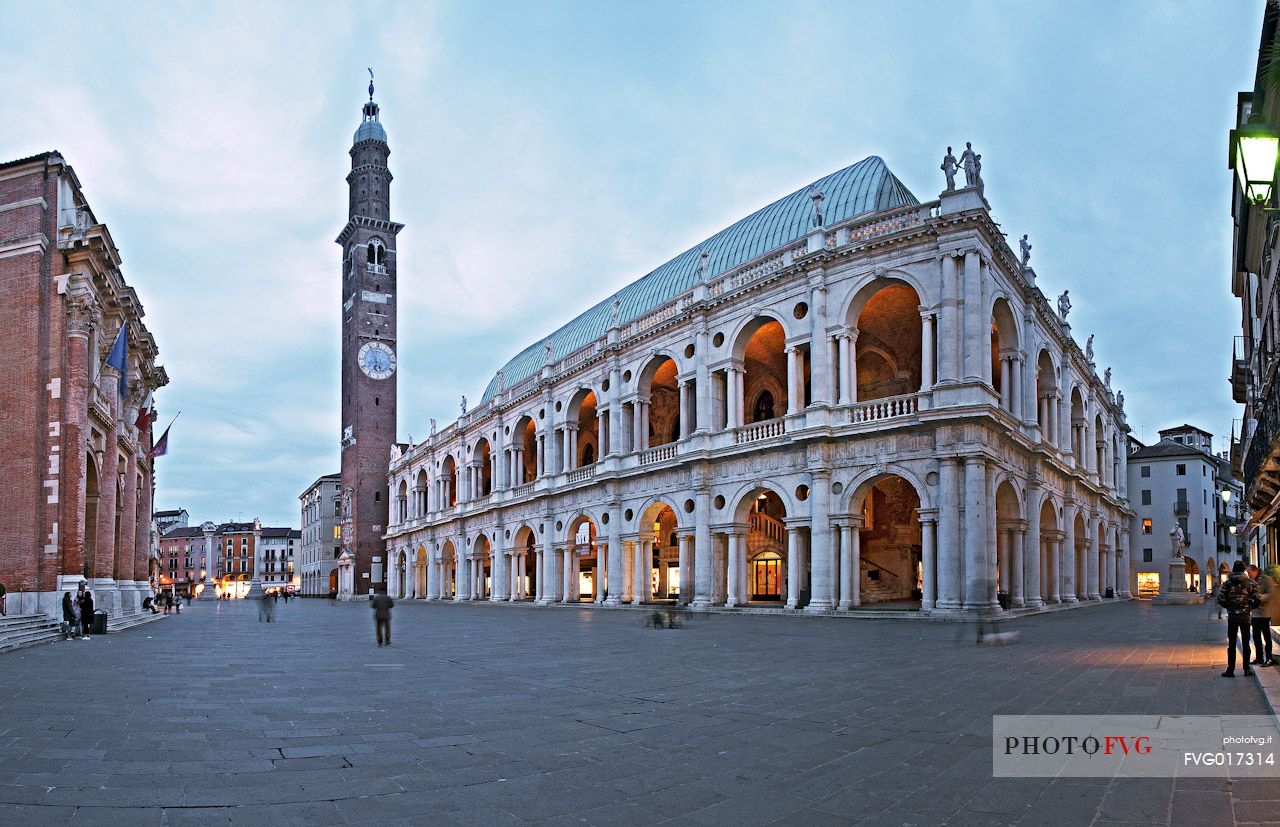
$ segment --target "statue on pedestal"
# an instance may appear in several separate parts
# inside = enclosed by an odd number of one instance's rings
[[[978,184],[978,171],[980,168],[977,161],[977,157],[973,151],[972,146],[970,142],[966,142],[966,148],[959,160],[960,165],[964,170],[967,186],[975,188]]]
[[[430,424],[430,436],[434,437],[437,432],[437,423],[436,419],[432,418],[429,420]]]
[[[1109,390],[1111,386],[1112,371],[1111,367],[1107,367],[1104,372],[1104,386]]]
[[[1184,555],[1185,545],[1185,536],[1180,525],[1177,521],[1177,517],[1175,512],[1175,523],[1173,528],[1170,532],[1171,544],[1171,559],[1182,559]]]
[[[614,328],[618,326],[620,314],[621,300],[616,296],[612,299],[610,319],[610,328]]]
[[[1094,362],[1094,349],[1093,345],[1095,334],[1090,334],[1086,342],[1085,355],[1087,361],[1091,364]]]
[[[467,412],[467,399],[465,395],[462,395],[460,405],[461,413],[464,417]]]
[[[1116,395],[1116,404],[1119,409],[1123,411],[1125,401],[1123,391],[1118,391]]]
[[[952,153],[952,147],[948,146],[946,155],[945,155],[940,168],[944,173],[946,180],[946,192],[951,192],[955,190],[955,175],[958,168],[958,164],[957,160]]]
[[[1024,234],[1020,240],[1021,260],[1022,265],[1025,269],[1028,266],[1032,247],[1028,240],[1028,234]]]
[[[1065,290],[1057,299],[1058,311],[1061,319],[1065,322],[1072,306],[1069,298],[1069,290]]]
[[[709,255],[705,249],[700,251],[699,262],[697,269],[698,281],[701,282],[705,282],[708,272],[708,263]]]

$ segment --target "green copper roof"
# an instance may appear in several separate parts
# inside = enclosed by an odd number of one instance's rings
[[[803,238],[811,226],[811,203],[808,185],[740,220],[620,290],[616,295],[620,302],[620,322],[625,324],[688,291],[697,284],[700,250],[708,253],[707,279]],[[824,194],[824,224],[830,226],[858,216],[920,203],[877,157],[873,156],[816,181],[813,185]],[[609,326],[613,296],[608,297],[550,335],[555,359],[562,358],[606,334]],[[545,351],[541,339],[514,356],[502,369],[505,387],[510,388],[540,371]],[[497,375],[486,388],[482,401],[488,401],[497,391]]]

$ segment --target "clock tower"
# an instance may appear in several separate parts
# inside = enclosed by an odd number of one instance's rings
[[[397,348],[396,329],[396,238],[403,225],[390,220],[389,191],[392,176],[386,163],[390,152],[384,129],[380,123],[371,71],[368,97],[350,152],[348,221],[335,241],[342,247],[341,466],[342,504],[342,546],[339,596],[348,599],[366,596],[371,590],[385,587],[388,562],[382,537],[388,522],[388,474],[390,451],[396,435]]]

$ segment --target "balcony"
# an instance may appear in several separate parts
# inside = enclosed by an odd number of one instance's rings
[[[670,443],[649,449],[642,453],[640,459],[640,464],[645,465],[660,462],[674,458],[677,453],[677,445],[674,443]]]
[[[744,444],[776,437],[785,434],[785,421],[781,417],[751,424],[738,429],[735,436],[736,444]]]
[[[1255,489],[1260,485],[1273,489],[1280,480],[1280,473],[1272,447],[1280,420],[1280,388],[1273,376],[1254,408],[1255,424],[1251,434],[1247,436],[1243,478],[1251,499]]]
[[[1188,515],[1190,510],[1189,505],[1189,500],[1185,498],[1178,498],[1174,504],[1174,510],[1176,515]]]
[[[915,415],[918,410],[920,393],[911,393],[863,402],[854,404],[850,410],[850,421],[855,424],[884,421],[890,419]]]
[[[1251,378],[1250,360],[1247,347],[1244,342],[1244,336],[1234,336],[1232,370],[1230,379],[1233,400],[1240,404],[1245,404],[1248,400],[1248,390]]]

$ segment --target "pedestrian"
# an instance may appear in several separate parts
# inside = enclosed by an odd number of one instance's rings
[[[68,591],[64,593],[61,604],[63,620],[63,627],[64,639],[68,641],[79,635],[78,620],[75,609],[75,602],[72,600],[71,593]]]
[[[1270,576],[1262,572],[1257,565],[1249,565],[1247,572],[1258,588],[1259,596],[1258,605],[1252,610],[1250,619],[1254,646],[1254,656],[1253,664],[1263,666],[1274,666],[1271,629],[1271,614],[1273,610],[1272,604],[1276,599],[1276,583]]]
[[[1236,640],[1238,635],[1243,658],[1244,674],[1248,676],[1253,674],[1250,664],[1250,613],[1258,603],[1258,588],[1246,572],[1246,566],[1243,560],[1236,560],[1231,575],[1218,591],[1217,600],[1227,612],[1227,669],[1222,673],[1222,677],[1233,677],[1236,659]]]
[[[269,623],[272,622],[273,606],[271,596],[264,591],[259,602],[259,622],[264,620]]]
[[[81,603],[78,595],[70,598],[70,606],[73,617],[73,625],[74,637],[78,638],[83,637],[85,631],[81,611]]]
[[[273,602],[278,602],[280,594],[279,590],[276,590],[273,594],[272,596]]]
[[[180,614],[182,606],[182,595],[175,595],[174,604],[175,609],[175,613]]]
[[[87,589],[80,592],[79,596],[80,616],[83,632],[81,639],[87,640],[90,639],[94,618],[94,600],[91,592]]]
[[[395,604],[384,589],[380,589],[371,599],[371,602],[375,617],[375,628],[378,646],[391,645],[391,609]]]

